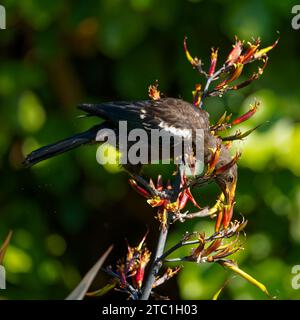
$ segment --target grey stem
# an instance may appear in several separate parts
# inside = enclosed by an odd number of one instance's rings
[[[159,234],[158,243],[154,259],[150,268],[149,274],[144,286],[140,300],[148,300],[151,294],[152,288],[155,281],[157,275],[162,265],[162,260],[159,258],[163,255],[167,239],[168,233],[171,217],[171,216],[168,212],[167,222],[165,228],[162,227]],[[181,174],[182,174],[179,168],[176,177],[176,179],[173,185],[173,191],[172,195],[170,199],[171,202],[175,202],[180,192]]]

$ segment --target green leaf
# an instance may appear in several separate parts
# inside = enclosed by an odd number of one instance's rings
[[[97,297],[102,296],[109,292],[111,290],[117,285],[118,281],[116,280],[112,281],[114,282],[109,283],[100,289],[95,291],[86,293],[86,296],[93,297]]]
[[[267,289],[265,285],[258,281],[250,275],[244,271],[239,268],[237,264],[230,260],[228,261],[220,261],[220,264],[228,268],[245,279],[246,280],[251,283],[258,288],[265,294],[270,298],[272,298]]]
[[[12,236],[12,231],[10,230],[5,240],[0,249],[0,265],[4,264],[3,263],[4,257],[10,241]]]
[[[231,279],[235,278],[233,277],[231,278],[226,280],[219,290],[213,295],[212,300],[218,300],[219,296],[225,287],[227,286]]]
[[[70,293],[66,299],[67,300],[82,300],[86,294],[92,282],[96,276],[99,270],[102,266],[111,251],[113,247],[114,246],[110,246],[107,250],[100,258],[84,277],[74,290]]]

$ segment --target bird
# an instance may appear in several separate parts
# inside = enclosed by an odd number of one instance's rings
[[[179,98],[167,98],[152,99],[139,101],[123,101],[105,102],[97,104],[84,103],[77,106],[88,116],[99,117],[105,121],[100,124],[94,126],[86,131],[79,133],[67,138],[40,148],[29,153],[23,162],[25,167],[30,167],[42,161],[84,145],[97,143],[104,140],[102,135],[111,130],[118,136],[119,125],[120,121],[126,121],[129,130],[136,129],[143,129],[148,133],[153,129],[158,129],[168,133],[175,137],[184,135],[189,132],[192,133],[187,137],[194,141],[197,128],[203,130],[204,140],[204,165],[207,165],[211,160],[212,154],[211,150],[220,145],[220,152],[218,160],[215,165],[216,171],[232,161],[229,151],[221,142],[219,137],[214,135],[210,129],[209,114],[207,111]],[[237,166],[235,163],[213,178],[223,193],[227,203],[232,203],[237,179]],[[123,164],[124,169],[132,176],[141,180],[139,175],[143,165],[142,163],[128,163]]]

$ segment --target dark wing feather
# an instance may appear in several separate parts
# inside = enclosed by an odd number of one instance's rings
[[[142,125],[140,117],[141,103],[137,102],[127,102],[119,101],[117,102],[110,102],[99,104],[81,104],[78,108],[86,112],[91,115],[98,116],[109,121],[117,126],[119,121],[128,121],[128,124],[134,128],[138,128],[143,126]],[[147,104],[147,101],[143,101],[142,103]]]
[[[119,121],[128,121],[128,129],[139,128],[143,128],[147,130],[152,129],[167,129],[172,128],[172,131],[179,129],[201,129],[208,130],[209,126],[208,113],[205,111],[196,107],[189,103],[179,99],[169,98],[163,98],[165,99],[140,101],[134,102],[111,102],[99,104],[82,104],[78,107],[89,114],[101,117],[117,125]]]

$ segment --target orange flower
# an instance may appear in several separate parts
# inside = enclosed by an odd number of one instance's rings
[[[196,90],[192,91],[193,97],[193,103],[195,106],[199,106],[199,105],[201,101],[202,94],[201,89],[201,84],[196,84],[195,89]]]
[[[212,149],[211,150],[212,155],[210,160],[208,164],[208,168],[206,174],[212,174],[215,169],[215,167],[219,159],[220,155],[221,148],[221,144],[217,144],[216,148]]]
[[[145,269],[148,264],[150,260],[151,253],[146,249],[145,249],[143,253],[140,256],[138,262],[138,267],[135,279],[136,284],[139,289],[142,287],[143,279],[144,279]]]
[[[271,50],[277,45],[280,39],[280,36],[272,45],[258,51],[254,54],[254,58],[257,59],[259,59],[263,57]]]
[[[256,44],[253,44],[249,42],[249,47],[247,51],[241,56],[240,57],[240,62],[244,64],[248,62],[253,58],[256,51],[260,45],[260,39],[257,39],[255,43]]]
[[[231,122],[231,125],[236,125],[241,123],[247,120],[255,114],[258,108],[259,104],[258,102],[255,102],[254,106],[251,106],[250,110],[246,112],[246,113],[239,117],[235,119]]]
[[[226,63],[227,65],[231,65],[235,63],[236,63],[242,52],[242,42],[236,38],[236,42],[234,46],[233,44],[233,48],[229,54],[227,58]]]
[[[193,58],[190,54],[187,48],[187,38],[185,35],[184,40],[184,49],[186,56],[187,60],[190,62],[193,67],[197,67],[198,66],[200,62],[198,58]]]
[[[148,89],[148,93],[150,98],[153,100],[159,100],[161,98],[161,94],[159,90],[158,89],[158,82],[157,79],[154,85],[150,85]]]
[[[216,49],[212,48],[211,51],[212,49],[211,56],[211,62],[208,74],[210,76],[214,74],[216,66],[218,54],[218,49]]]
[[[215,90],[219,90],[224,88],[230,83],[237,79],[241,74],[243,70],[244,65],[241,63],[236,63],[238,64],[234,64],[234,69],[232,73],[229,78],[225,80],[219,84],[215,87]]]

